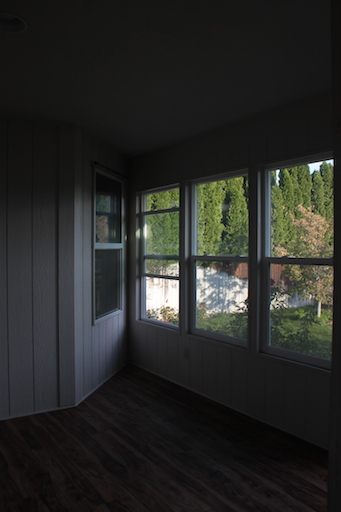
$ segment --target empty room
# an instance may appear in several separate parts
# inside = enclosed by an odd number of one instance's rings
[[[6,511],[187,511],[338,512],[341,508],[341,353],[338,345],[340,324],[340,237],[334,236],[340,216],[341,80],[340,2],[302,0],[246,2],[175,0],[3,1],[0,8],[1,93],[0,150],[0,509]]]

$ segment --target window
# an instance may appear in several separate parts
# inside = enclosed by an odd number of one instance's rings
[[[95,189],[94,242],[94,315],[95,321],[115,312],[122,309],[122,283],[123,245],[122,241],[123,237],[122,230],[122,182],[106,171],[96,168],[95,171]]]
[[[195,184],[193,192],[194,203],[193,214],[193,254],[191,258],[192,270],[194,277],[194,302],[192,310],[192,333],[204,335],[208,333],[212,337],[245,344],[248,336],[248,296],[249,292],[248,273],[248,253],[249,249],[248,220],[248,181],[245,173],[239,173],[217,181],[212,181]]]
[[[179,322],[179,222],[180,200],[179,187],[165,190],[147,193],[142,196],[141,228],[144,235],[142,239],[142,252],[143,256],[141,273],[142,277],[142,309],[141,314],[142,318],[147,318],[176,326]]]
[[[179,328],[181,333],[250,348],[253,352],[326,368],[330,367],[332,344],[333,298],[333,269],[334,217],[333,160],[300,161],[285,165],[260,170],[249,178],[247,171],[232,172],[222,176],[181,184],[181,209],[179,187],[145,192],[141,197],[140,221],[141,285],[141,318],[148,321]]]
[[[266,352],[291,358],[305,362],[312,362],[312,357],[327,361],[331,360],[333,296],[333,161],[324,161],[266,171],[264,178],[265,206],[263,214],[265,233],[263,244],[264,297],[263,304],[265,330],[268,335],[263,347]]]

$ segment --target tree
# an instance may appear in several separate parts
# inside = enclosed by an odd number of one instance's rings
[[[296,204],[302,204],[306,208],[311,208],[311,202],[312,180],[308,164],[304,165],[298,166],[294,168],[297,176],[297,183],[299,188],[301,192],[302,202]]]
[[[223,254],[234,255],[248,255],[248,207],[245,195],[244,182],[244,177],[236,177],[226,181],[225,211],[223,217],[224,229],[222,239],[221,251]]]
[[[292,223],[292,218],[296,213],[296,209],[295,196],[294,185],[298,186],[297,181],[292,179],[292,176],[288,169],[281,169],[279,172],[279,188],[281,189],[284,208],[282,221],[283,227],[282,229],[284,230],[283,235],[285,238],[285,246],[293,238],[294,234],[294,227]],[[290,253],[289,248],[286,254]]]
[[[329,220],[333,217],[334,213],[334,182],[333,184],[334,179],[333,166],[331,163],[323,162],[320,167],[320,172],[323,182],[324,199],[325,215],[326,219]]]
[[[222,233],[224,228],[222,221],[222,206],[224,202],[226,185],[225,180],[201,184],[197,186],[197,250],[198,254],[219,254]]]
[[[147,235],[146,238],[146,254],[153,255],[177,255],[179,252],[179,213],[175,211],[173,212],[167,212],[151,214],[145,217]],[[166,191],[153,193],[146,196],[146,211],[155,211],[164,210],[179,206],[179,189],[172,189]],[[147,262],[147,271],[151,273],[164,273],[168,267],[175,262],[167,260],[151,260]]]
[[[289,242],[290,252],[296,257],[317,257],[326,258],[331,257],[333,252],[332,241],[330,235],[332,231],[332,224],[320,215],[312,212],[312,210],[299,206],[300,218],[291,217],[295,230],[296,236]],[[302,299],[307,299],[312,295],[317,303],[317,315],[320,316],[321,308],[321,304],[331,305],[333,300],[333,270],[331,266],[325,265],[295,265],[287,265],[285,272],[286,276],[293,284]],[[287,254],[287,247],[278,247],[278,256]]]
[[[312,175],[312,204],[314,213],[318,214],[324,217],[325,216],[324,189],[324,184],[321,175],[318,171],[314,171]]]
[[[272,210],[271,215],[271,254],[277,256],[276,248],[281,246],[284,247],[288,238],[288,230],[286,214],[283,198],[282,191],[280,187],[279,188],[274,181],[271,190],[271,206]]]

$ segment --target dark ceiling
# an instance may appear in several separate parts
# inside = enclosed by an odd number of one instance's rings
[[[329,2],[325,0],[204,0],[7,0],[0,2],[0,11],[20,15],[28,24],[28,30],[18,34],[0,33],[1,78],[0,83],[0,108],[4,113],[74,123],[87,129],[114,145],[121,152],[129,156],[143,153],[184,139],[258,113],[291,103],[331,89],[330,22]]]

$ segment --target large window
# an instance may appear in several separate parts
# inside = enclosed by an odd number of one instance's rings
[[[263,308],[266,340],[263,333],[263,348],[267,352],[308,362],[315,358],[327,361],[331,359],[332,340],[333,292],[333,165],[332,161],[324,161],[266,171],[264,178],[264,206],[263,221],[265,226],[263,267],[264,271],[263,282],[265,286]]]
[[[141,194],[140,224],[141,242],[141,319],[179,327],[182,333],[251,348],[251,352],[324,367],[330,367],[332,344],[333,301],[333,263],[334,221],[333,160],[308,160],[260,170],[249,179],[247,171],[233,172],[214,178],[181,184],[181,217],[180,213],[179,188],[151,191]]]
[[[179,214],[180,208],[179,187],[165,190],[152,192],[142,195],[141,229],[143,236],[141,240],[143,257],[141,270],[142,278],[142,309],[141,313],[142,317],[166,323],[175,326],[179,324]]]
[[[194,294],[195,298],[192,310],[192,332],[203,335],[206,333],[218,339],[228,337],[231,342],[246,343],[248,334],[248,296],[249,292],[248,273],[248,253],[249,249],[248,220],[248,183],[247,176],[243,173],[223,179],[195,184],[193,190],[194,203],[193,214],[193,236],[192,275],[194,275]]]
[[[122,183],[111,174],[96,167],[95,171],[94,226],[94,315],[95,321],[115,312],[122,308],[122,266],[123,262],[122,223]]]

